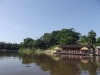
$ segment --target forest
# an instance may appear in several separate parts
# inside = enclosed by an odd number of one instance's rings
[[[72,45],[70,44],[82,44],[84,45],[91,44],[95,46],[96,46],[100,45],[100,37],[96,37],[97,35],[95,31],[94,30],[90,30],[87,35],[81,35],[81,33],[74,30],[76,29],[72,28],[69,28],[71,29],[65,29],[53,31],[50,33],[44,33],[44,35],[43,35],[39,38],[38,39],[26,38],[19,44],[15,43],[16,44],[10,43],[0,42],[0,51],[1,49],[12,50],[17,50],[21,48],[25,48],[24,49],[26,48],[34,50],[38,49],[42,49],[44,50],[56,45],[68,44]]]
[[[18,50],[20,48],[20,44],[14,43],[10,43],[0,42],[0,50]]]
[[[69,45],[74,44],[80,44],[85,45],[90,44],[94,46],[96,46],[100,45],[100,37],[96,37],[97,35],[95,31],[94,30],[90,30],[87,35],[81,35],[81,33],[80,32],[76,32],[74,28],[70,28],[72,29],[65,29],[53,31],[50,33],[46,33],[38,39],[35,40],[31,38],[26,38],[22,41],[24,42],[21,42],[20,46],[23,48],[36,49],[40,48],[38,49],[44,49],[44,50],[56,45],[69,44]]]

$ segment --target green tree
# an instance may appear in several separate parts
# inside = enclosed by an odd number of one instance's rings
[[[39,39],[37,39],[35,43],[35,48],[45,49],[46,47],[45,42],[43,40]]]
[[[16,43],[10,43],[0,42],[0,49],[13,50],[18,50],[20,47],[20,45]]]
[[[62,33],[61,35],[61,31],[60,31],[56,30],[58,31],[54,31],[50,34],[52,35],[53,45],[59,45],[60,44],[60,40]]]
[[[87,39],[86,35],[82,35],[84,36],[80,36],[80,38],[79,42],[82,44],[87,44],[88,42],[87,43]]]
[[[96,32],[93,31],[95,30],[90,30],[88,33],[87,37],[88,41],[89,44],[93,44],[96,43]]]
[[[41,38],[42,42],[44,42],[46,46],[46,47],[50,47],[51,44],[50,43],[52,38],[51,33],[45,33]]]
[[[100,37],[98,37],[96,41],[98,43],[100,43]]]
[[[100,38],[99,36],[96,40],[96,45],[99,46],[100,44]]]
[[[20,44],[23,46],[23,47],[32,49],[34,46],[34,39],[30,38],[28,38],[24,39],[24,42]]]
[[[41,38],[42,42],[43,40],[46,48],[47,46],[47,48],[57,44],[57,42],[56,38],[57,40],[56,35],[53,34],[53,32],[51,33],[45,33]]]
[[[60,31],[54,31],[50,33],[45,33],[41,38],[45,43],[46,47],[49,47],[54,45],[67,44],[74,44],[79,40],[80,34],[79,32],[74,32],[76,31],[72,28],[70,29],[63,29]]]
[[[35,48],[46,49],[51,47],[51,46],[63,44],[77,44],[75,43],[79,40],[80,34],[80,33],[75,31],[72,27],[71,29],[64,29],[57,31],[59,30],[55,31],[54,31],[50,33],[46,33],[38,39],[36,40],[32,40],[34,39],[28,38],[24,39],[24,42],[22,43],[21,44],[22,47],[29,48]]]
[[[79,32],[74,32],[76,31],[72,28],[70,29],[62,29],[61,31],[60,44],[77,44],[75,43],[79,40],[80,34]]]

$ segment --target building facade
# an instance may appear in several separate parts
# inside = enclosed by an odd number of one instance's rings
[[[76,55],[81,54],[85,55],[88,54],[93,54],[94,50],[93,46],[91,45],[62,45],[60,46],[61,50],[62,51],[58,51],[58,53],[62,53],[65,54],[63,53],[68,54],[78,54]]]

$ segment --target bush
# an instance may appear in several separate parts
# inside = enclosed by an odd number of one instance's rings
[[[19,52],[20,54],[29,55],[33,53],[34,53],[34,51],[30,49],[26,48],[28,49],[21,49],[23,48],[19,49]]]

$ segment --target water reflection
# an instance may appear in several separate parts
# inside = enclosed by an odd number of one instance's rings
[[[15,71],[19,68],[22,69],[21,74],[17,73],[16,74],[16,75],[20,75],[22,74],[27,75],[27,74],[30,75],[100,75],[100,58],[98,55],[97,57],[87,56],[71,55],[59,55],[49,56],[44,54],[38,55],[39,54],[27,55],[20,55],[17,53],[3,53],[1,54],[0,52],[0,59],[4,59],[1,57],[6,57],[10,58],[6,61],[10,61],[12,62],[15,60],[11,61],[10,59],[12,59],[9,57],[18,57],[16,58],[20,60],[16,62],[18,63],[13,64],[15,65],[13,66],[18,65],[14,68],[16,68]],[[19,63],[23,63],[21,64],[19,66]],[[12,65],[11,63],[10,66]],[[14,74],[9,74],[12,75]],[[0,63],[1,65],[1,61]],[[24,64],[24,68],[23,66]],[[12,68],[13,70],[13,67]]]
[[[36,63],[37,65],[38,66],[45,71],[50,71],[50,74],[53,75],[84,75],[82,74],[87,75],[85,74],[93,75],[97,75],[100,71],[100,63],[99,65],[100,61],[100,57],[99,56],[97,57],[85,56],[81,56],[77,55],[79,56],[73,55],[64,55],[52,56],[48,56],[43,54],[39,55],[35,54],[34,55],[30,57],[30,56],[23,57],[23,59],[24,63],[22,64]]]
[[[18,57],[18,55],[19,55],[17,51],[10,51],[4,52],[6,51],[0,51],[0,58],[5,57]]]
[[[4,52],[6,53],[2,52],[4,53],[0,53],[0,59],[3,59],[1,60],[0,61],[0,75],[49,75],[51,74],[47,71],[43,71],[43,70],[38,67],[40,66],[38,66],[34,63],[32,62],[34,61],[30,61],[31,59],[30,58],[34,59],[31,57],[33,56],[28,56],[24,55],[24,56],[17,54],[19,53],[13,52]],[[24,62],[25,60],[25,64]]]

